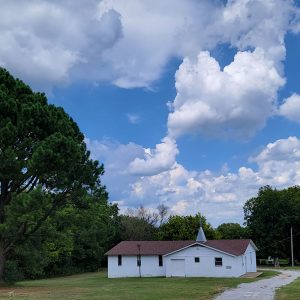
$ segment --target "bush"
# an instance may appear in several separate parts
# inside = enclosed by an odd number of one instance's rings
[[[13,283],[24,279],[24,274],[19,265],[17,261],[7,260],[5,264],[4,277],[5,282],[12,284]]]

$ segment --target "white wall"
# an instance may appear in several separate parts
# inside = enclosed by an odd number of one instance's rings
[[[118,256],[108,256],[108,278],[129,277],[139,277],[139,268],[137,265],[137,256],[122,256],[122,265],[118,267]],[[165,260],[163,256],[163,266],[159,266],[159,260],[158,255],[154,256],[141,256],[141,277],[161,276],[165,276]]]
[[[243,257],[244,263],[244,269],[245,273],[248,272],[255,272],[257,271],[256,260],[256,252],[252,245],[250,243],[247,248]]]
[[[229,255],[210,249],[200,246],[190,247],[188,248],[170,255],[165,256],[166,276],[168,277],[172,276],[173,269],[172,264],[172,259],[185,259],[185,276],[188,277],[238,277],[245,273],[245,267],[242,261],[242,256],[237,257],[233,257]],[[215,257],[222,257],[223,266],[215,266]],[[200,257],[200,263],[195,263],[195,257]]]
[[[163,266],[159,267],[159,260],[158,255],[152,256],[141,256],[141,277],[162,276],[171,277],[176,270],[176,265],[172,270],[172,259],[184,259],[184,276],[189,277],[238,277],[248,272],[256,272],[256,252],[250,243],[244,255],[238,257],[234,257],[202,246],[191,247],[163,257]],[[118,266],[118,256],[108,256],[108,278],[129,277],[139,277],[139,269],[137,265],[137,256],[122,256],[122,266]],[[215,257],[222,257],[223,262],[223,266],[215,266]],[[195,263],[195,257],[200,257],[200,263]],[[177,261],[177,266],[182,265],[182,261]]]

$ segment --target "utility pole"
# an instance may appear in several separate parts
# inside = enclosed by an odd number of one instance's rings
[[[291,255],[292,263],[292,267],[294,267],[294,259],[293,244],[293,230],[291,225]]]
[[[138,252],[138,256],[137,261],[139,272],[139,276],[141,279],[141,256],[140,251],[141,245],[139,244],[137,244]]]

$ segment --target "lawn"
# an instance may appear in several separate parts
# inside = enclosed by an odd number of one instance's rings
[[[293,282],[292,283],[281,288],[276,292],[276,300],[299,300],[300,298],[300,278],[299,278]]]
[[[159,299],[210,299],[227,288],[235,287],[239,284],[273,276],[278,273],[274,271],[265,271],[258,279],[234,278],[223,278],[219,279],[213,278],[135,278],[113,279],[108,279],[106,272],[88,273],[72,276],[41,280],[28,281],[18,282],[15,286],[11,287],[0,288],[0,299],[20,299],[24,300],[39,299],[70,299],[74,300],[89,299],[93,300],[98,299]]]

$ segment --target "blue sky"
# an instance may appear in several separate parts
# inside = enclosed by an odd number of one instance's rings
[[[122,211],[142,205],[152,210],[162,203],[168,206],[172,214],[195,214],[200,210],[214,226],[224,222],[243,222],[243,203],[256,194],[260,186],[268,185],[279,188],[300,184],[300,57],[300,14],[298,1],[270,0],[217,1],[167,0],[161,2],[131,0],[127,1],[108,0],[98,1],[26,1],[0,1],[0,43],[0,64],[32,86],[35,90],[46,91],[50,103],[63,107],[80,126],[93,157],[104,163],[106,172],[102,180],[106,185],[112,202],[118,203]]]

